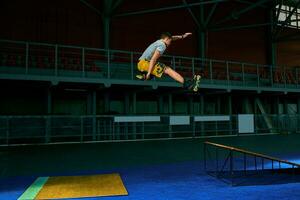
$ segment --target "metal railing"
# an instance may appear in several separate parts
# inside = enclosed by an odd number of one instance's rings
[[[135,52],[117,50],[61,45],[46,44],[42,43],[0,40],[0,75],[26,75],[44,77],[48,77],[51,82],[51,78],[84,78],[88,80],[93,79],[100,82],[117,80],[124,85],[135,80],[136,69],[136,65],[141,53]],[[299,72],[298,68],[284,67],[278,66],[274,67],[250,63],[208,59],[202,59],[193,57],[175,56],[166,55],[159,60],[168,65],[186,77],[191,77],[195,74],[203,74],[202,86],[213,85],[219,88],[232,88],[237,87],[242,88],[246,87],[254,89],[278,89],[282,90],[299,88]],[[147,83],[162,82],[169,83],[174,87],[174,81],[167,77],[154,80]]]
[[[201,122],[193,121],[193,116],[191,116],[191,121],[189,125],[170,125],[169,120],[169,116],[160,116],[161,122],[114,122],[114,116],[85,115],[83,116],[0,116],[0,145],[42,143],[76,142],[99,141],[143,140],[148,139],[181,138],[216,137],[246,135],[238,133],[238,115],[230,115],[230,121],[211,121]],[[255,134],[286,133],[298,133],[300,129],[300,115],[269,115],[265,116],[259,115],[255,115],[255,132],[250,134]],[[271,129],[264,123],[267,116],[272,125]]]
[[[294,176],[296,168],[300,170],[300,164],[286,160],[263,154],[243,149],[210,142],[204,142],[204,147],[203,151],[204,155],[204,168],[207,173],[212,176],[217,178],[222,181],[231,183],[233,185],[245,184],[245,178],[251,180],[251,176],[259,174],[258,171],[261,171],[261,173],[271,171],[274,175],[275,171],[280,172],[290,172],[286,169],[291,169]]]

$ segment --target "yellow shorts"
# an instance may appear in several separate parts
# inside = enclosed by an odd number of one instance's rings
[[[151,74],[159,78],[161,78],[161,77],[163,74],[166,67],[166,65],[162,63],[158,63],[160,62],[156,63],[152,70]],[[137,67],[140,72],[148,72],[149,67],[150,63],[150,61],[146,60],[140,60],[138,63]]]

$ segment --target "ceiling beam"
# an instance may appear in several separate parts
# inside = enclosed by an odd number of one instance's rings
[[[226,17],[218,22],[214,24],[216,25],[229,21],[233,19],[236,19],[240,17],[240,15],[241,15],[249,11],[254,9],[259,6],[271,1],[273,0],[259,0],[261,1],[257,1],[257,2],[252,4],[245,8],[237,12],[233,11],[228,17]]]
[[[197,18],[193,12],[192,11],[190,7],[187,7],[187,9],[191,15],[194,21],[199,29],[203,28],[201,24],[199,22]],[[188,5],[187,1],[186,0],[182,0],[184,5]]]
[[[276,17],[276,21],[279,21],[280,10],[281,10],[283,4],[283,0],[280,0],[279,8],[277,9],[276,7],[277,12]]]
[[[205,1],[198,2],[196,3],[191,3],[186,5],[180,4],[182,5],[171,6],[159,8],[149,9],[137,11],[130,12],[117,14],[116,13],[115,17],[121,17],[137,15],[153,13],[165,11],[175,10],[178,9],[182,9],[184,8],[198,6],[208,4],[213,4],[219,2],[225,2],[230,0],[207,0]]]
[[[212,31],[217,31],[230,30],[241,29],[254,28],[268,26],[272,24],[270,23],[262,23],[258,24],[250,24],[246,25],[232,26],[227,26],[221,27],[217,28],[219,27],[210,28],[207,30]]]
[[[103,14],[100,10],[96,8],[84,0],[80,0],[80,2],[95,12],[100,16],[104,15]]]
[[[204,21],[205,26],[206,28],[209,23],[217,7],[218,3],[215,3],[210,11],[210,12],[205,22]]]
[[[255,3],[253,2],[252,2],[244,0],[234,0],[237,2],[250,5],[253,4]],[[264,5],[260,5],[257,7],[266,8],[268,7]]]

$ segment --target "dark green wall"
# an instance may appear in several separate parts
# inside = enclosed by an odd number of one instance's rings
[[[41,89],[31,88],[15,87],[11,87],[8,85],[4,85],[2,86],[0,101],[0,115],[38,115],[45,114],[46,112],[46,105],[45,107],[46,100],[46,96],[45,92]]]
[[[193,95],[178,91],[171,89],[161,88],[154,90],[149,88],[145,89],[137,87],[113,86],[109,88],[95,88],[87,85],[83,90],[80,85],[72,85],[72,86],[61,84],[57,86],[49,86],[49,84],[34,82],[27,83],[15,81],[2,81],[0,88],[2,94],[0,100],[0,115],[43,115],[48,113],[54,115],[89,115],[94,113],[92,104],[93,100],[93,91],[96,91],[96,115],[113,114],[201,114],[203,109],[203,114],[232,114],[255,113],[260,114],[260,111],[254,102],[256,98],[260,99],[267,114],[294,114],[298,112],[297,103],[300,97],[294,94],[272,93],[257,93],[242,91],[234,91],[230,92],[213,90],[201,90],[200,95]],[[229,96],[231,96],[232,110],[229,110]],[[47,96],[48,89],[50,91],[51,97],[49,103]],[[134,94],[136,94],[136,106],[134,106]],[[201,98],[205,102],[201,106]],[[170,99],[170,94],[172,106],[169,105]],[[126,94],[127,96],[127,104],[126,101]],[[159,100],[161,96],[162,101]]]
[[[172,163],[188,161],[201,161],[203,158],[203,145],[204,139],[186,139],[184,140],[171,140],[153,141],[127,142],[84,144],[67,144],[53,145],[31,146],[9,147],[0,147],[0,177],[23,175],[48,175],[51,173],[72,173],[87,170],[101,170],[143,166],[167,163]],[[210,141],[241,148],[252,151],[269,155],[283,155],[291,153],[295,153],[299,151],[300,141],[300,135],[294,134],[290,135],[249,136],[217,138],[205,139]]]

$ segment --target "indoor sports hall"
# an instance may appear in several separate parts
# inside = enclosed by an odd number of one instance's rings
[[[300,200],[300,0],[142,0],[138,1],[128,0],[24,0],[1,0],[0,6],[0,200],[54,199],[153,200],[255,200],[263,199]]]

